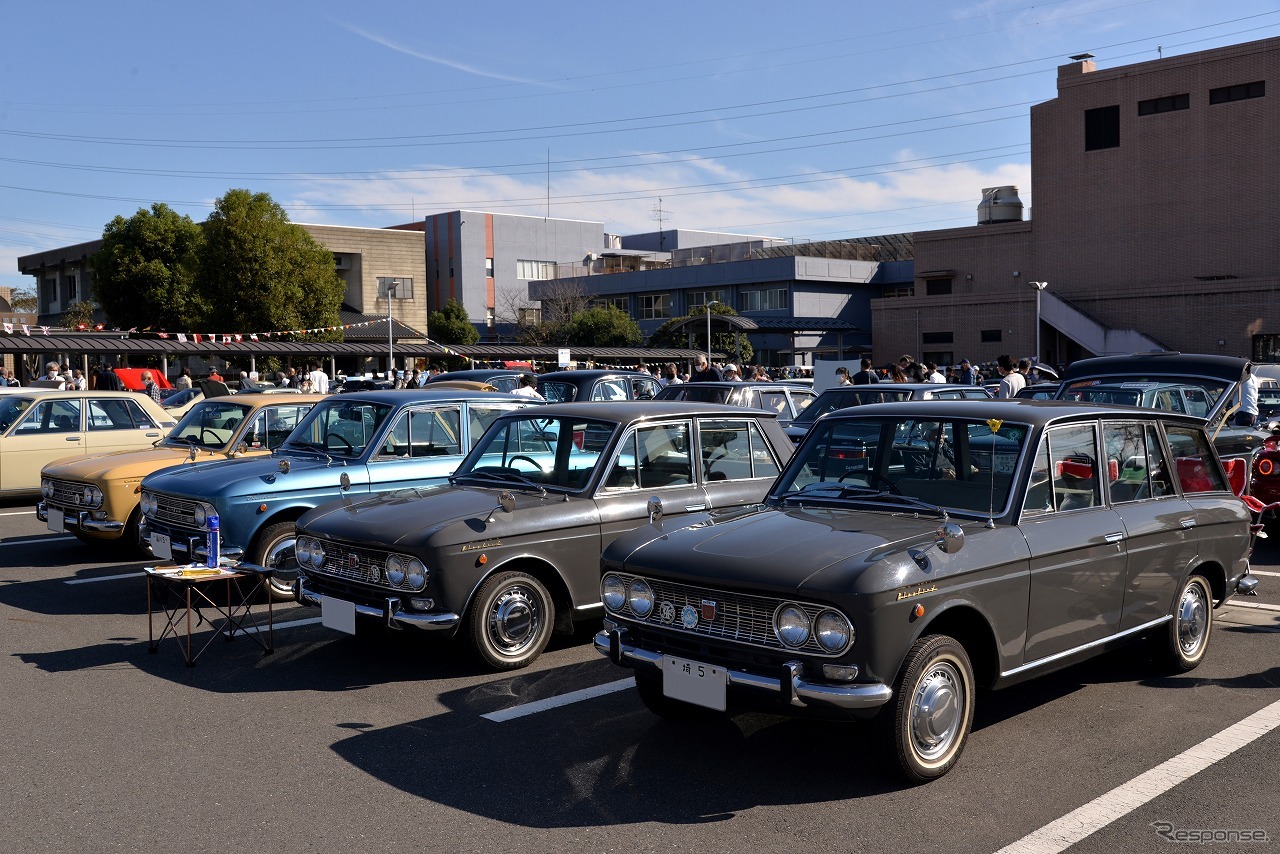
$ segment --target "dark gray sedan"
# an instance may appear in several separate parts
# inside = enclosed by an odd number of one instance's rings
[[[358,620],[431,630],[449,636],[461,631],[486,664],[497,670],[524,667],[543,651],[553,630],[571,631],[576,620],[600,617],[599,560],[602,547],[646,520],[648,500],[659,496],[672,516],[760,502],[791,453],[791,445],[771,414],[711,404],[617,402],[551,405],[496,419],[445,486],[397,491],[371,500],[355,498],[325,505],[302,517],[297,524],[297,557],[303,572],[296,593],[300,603],[320,606],[325,625],[354,634]]]
[[[876,718],[891,764],[917,783],[943,775],[965,747],[979,687],[1001,687],[1070,664],[1125,641],[1147,638],[1162,665],[1175,672],[1196,668],[1208,649],[1215,605],[1257,584],[1249,572],[1249,513],[1231,490],[1202,420],[1183,415],[1078,404],[1024,401],[933,401],[869,405],[833,413],[816,423],[762,505],[671,522],[656,506],[652,524],[614,541],[603,553],[602,597],[607,621],[595,644],[616,663],[634,669],[641,699],[658,714],[676,717],[754,704],[780,714]]]

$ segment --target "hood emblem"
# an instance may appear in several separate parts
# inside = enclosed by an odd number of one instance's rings
[[[659,618],[662,623],[667,624],[673,623],[675,619],[675,607],[673,603],[664,601],[660,604],[659,611]]]
[[[355,554],[349,554],[347,557],[347,561],[348,569],[353,572],[357,572],[359,567],[359,557]]]
[[[684,605],[681,611],[681,623],[684,628],[689,629],[693,629],[697,627],[698,623],[698,610],[691,605]]]
[[[717,611],[717,603],[712,600],[702,599],[700,605],[700,615],[703,622],[712,622],[715,620]]]

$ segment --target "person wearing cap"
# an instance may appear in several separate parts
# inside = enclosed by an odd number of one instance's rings
[[[742,381],[736,364],[730,363],[724,366],[722,372],[724,380],[738,382]]]
[[[966,357],[960,361],[960,368],[958,374],[959,383],[963,385],[978,385],[978,377],[976,369],[972,367],[970,362]]]
[[[537,400],[542,400],[546,399],[536,390],[536,379],[534,375],[530,374],[523,374],[519,386],[512,390],[511,394]]]

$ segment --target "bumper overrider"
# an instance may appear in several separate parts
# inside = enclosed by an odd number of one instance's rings
[[[375,620],[388,628],[395,629],[411,628],[430,631],[448,631],[456,629],[460,622],[460,615],[449,612],[437,612],[425,613],[404,610],[401,597],[392,595],[384,598],[380,605],[370,605],[354,602],[356,618]],[[322,607],[322,600],[327,597],[310,586],[304,575],[294,582],[294,597],[299,604],[312,607]]]
[[[109,519],[96,520],[91,517],[91,512],[83,509],[63,508],[49,505],[42,501],[37,504],[36,513],[38,520],[44,522],[48,522],[48,511],[52,509],[62,513],[64,520],[64,526],[70,529],[76,529],[87,532],[118,535],[122,533],[126,523]]]
[[[839,711],[856,717],[870,716],[891,699],[894,692],[888,685],[876,683],[842,684],[810,681],[804,678],[804,665],[798,661],[790,661],[781,666],[779,675],[775,677],[726,668],[729,690],[745,696],[772,697],[782,705],[800,709]],[[606,628],[594,636],[596,650],[618,665],[659,677],[662,673],[663,654],[645,649],[632,642],[631,633],[624,627],[611,626],[606,620]]]

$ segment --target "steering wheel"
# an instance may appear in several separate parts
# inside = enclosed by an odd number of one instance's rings
[[[216,432],[211,428],[203,426],[200,429],[200,444],[211,444],[216,445],[221,443],[222,441]],[[207,433],[212,435],[214,440],[212,443],[207,443],[205,435]]]
[[[354,453],[355,451],[353,444],[345,437],[338,433],[332,431],[325,434],[325,443],[328,447],[330,437],[339,439],[346,447],[349,453]]]
[[[508,462],[511,463],[521,460],[525,461],[532,465],[538,472],[542,471],[541,466],[536,461],[529,457],[524,455],[514,455],[509,458]],[[506,466],[509,468],[512,466]]]

